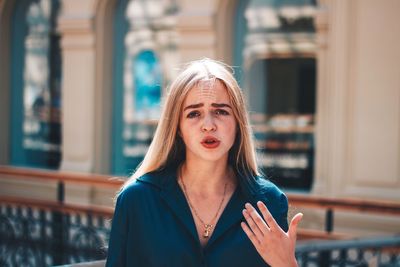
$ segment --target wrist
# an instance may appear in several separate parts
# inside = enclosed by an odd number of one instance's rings
[[[296,258],[294,258],[292,259],[284,264],[285,265],[280,264],[274,265],[276,264],[271,265],[271,267],[283,267],[281,266],[290,267],[298,267],[298,264]]]
[[[290,267],[298,267],[298,264],[296,258],[294,257],[289,263],[287,266]]]

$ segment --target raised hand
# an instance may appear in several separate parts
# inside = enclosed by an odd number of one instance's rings
[[[259,201],[258,200],[257,205],[262,214],[262,217],[252,205],[248,203],[245,206],[243,213],[247,223],[243,222],[241,224],[244,231],[249,238],[264,261],[273,267],[290,267],[297,266],[297,262],[295,258],[295,250],[297,230],[298,224],[302,218],[303,214],[299,213],[296,214],[291,221],[288,232],[283,231],[281,227],[277,223],[263,202]]]

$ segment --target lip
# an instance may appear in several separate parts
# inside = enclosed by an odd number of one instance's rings
[[[212,149],[216,148],[220,145],[221,141],[216,138],[211,136],[207,136],[202,140],[201,144],[204,145],[202,146],[208,149]]]

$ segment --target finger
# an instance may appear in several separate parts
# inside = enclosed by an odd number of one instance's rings
[[[243,230],[246,234],[250,240],[256,248],[257,250],[257,248],[260,244],[260,242],[256,236],[250,229],[247,225],[247,224],[243,222],[242,221],[241,226]]]
[[[264,219],[268,225],[270,229],[280,229],[280,226],[278,225],[273,217],[269,211],[267,207],[262,201],[258,201],[257,204],[262,214]]]
[[[290,238],[295,241],[297,237],[297,229],[298,225],[301,220],[303,216],[303,214],[301,213],[297,213],[292,219],[289,228],[288,233]]]
[[[264,235],[263,233],[257,225],[253,218],[248,211],[249,210],[244,209],[243,212],[244,218],[245,216],[246,221],[249,226],[251,230],[256,236],[260,241],[261,237],[262,239]]]
[[[257,226],[263,234],[263,235],[268,233],[269,232],[269,228],[265,221],[264,221],[260,215],[252,205],[248,203],[245,204],[246,209]]]

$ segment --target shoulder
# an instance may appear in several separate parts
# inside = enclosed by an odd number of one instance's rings
[[[117,204],[120,202],[133,202],[141,199],[157,192],[158,192],[162,185],[164,176],[161,172],[151,172],[143,175],[125,185],[124,186],[117,196]]]
[[[283,191],[270,181],[269,181],[264,178],[259,178],[257,181],[257,185],[258,191],[255,197],[257,201],[262,201],[268,208],[268,209],[277,222],[284,231],[287,231],[288,227],[287,219],[288,207],[288,200],[286,196]]]
[[[261,198],[265,201],[287,206],[287,198],[283,191],[276,186],[275,184],[268,180],[262,177],[258,177],[257,182],[257,188],[256,197]]]
[[[260,200],[264,202],[272,203],[276,205],[282,202],[282,204],[287,204],[287,199],[285,195],[282,190],[278,188],[275,184],[261,175],[239,175],[238,178],[239,184],[242,189],[243,193],[248,197],[250,201],[254,201],[255,202]]]

